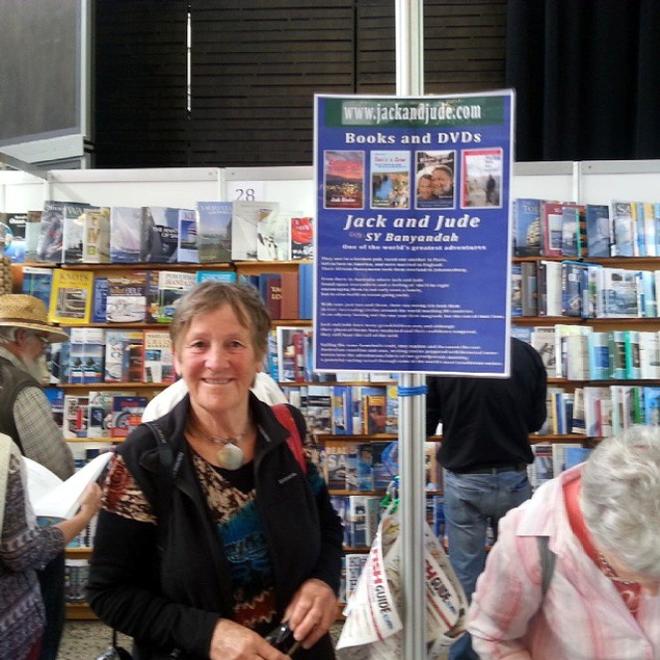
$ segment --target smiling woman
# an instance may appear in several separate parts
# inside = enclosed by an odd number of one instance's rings
[[[285,656],[263,638],[285,619],[302,647],[295,658],[334,658],[328,630],[336,615],[342,548],[342,526],[330,503],[327,489],[315,466],[301,456],[299,461],[288,445],[299,449],[307,431],[301,413],[288,405],[274,411],[249,392],[264,358],[271,321],[256,289],[250,286],[208,281],[189,291],[180,301],[170,329],[177,371],[190,392],[168,415],[135,430],[113,458],[105,489],[105,510],[100,514],[89,580],[89,603],[102,620],[134,638],[142,660],[164,658],[177,649],[179,658],[209,658],[215,660],[250,657],[284,660]]]

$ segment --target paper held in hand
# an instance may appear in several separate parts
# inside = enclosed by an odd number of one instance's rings
[[[33,509],[36,516],[61,518],[68,519],[74,516],[79,507],[79,500],[87,485],[97,480],[114,452],[109,451],[100,454],[64,482],[49,470],[40,464],[27,458],[23,457],[26,470],[28,495]]]

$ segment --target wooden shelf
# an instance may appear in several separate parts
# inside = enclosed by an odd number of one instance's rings
[[[105,323],[73,324],[60,324],[58,327],[65,329],[72,328],[92,328],[115,329],[143,329],[168,331],[170,324],[168,323],[125,322],[107,322]]]
[[[110,437],[94,438],[82,437],[70,438],[64,437],[65,442],[74,443],[83,443],[87,444],[96,443],[101,443],[105,444],[114,443],[119,443],[123,442],[127,438],[123,437]]]
[[[573,384],[580,385],[592,385],[596,386],[617,385],[656,385],[658,380],[654,379],[586,379],[578,380],[554,377],[552,377],[547,379],[548,384],[557,385],[569,385]]]
[[[398,440],[398,434],[382,434],[360,435],[344,435],[322,434],[314,434],[314,438],[319,441],[325,442],[328,441],[353,442],[368,442],[387,441]]]
[[[173,263],[169,264],[145,262],[138,263],[114,263],[54,264],[29,264],[30,266],[41,267],[61,268],[68,270],[101,271],[160,270],[185,271],[212,270],[227,271],[234,271],[234,266],[230,263],[211,263],[207,264],[191,263]]]
[[[387,493],[385,489],[381,489],[373,491],[360,491],[356,490],[336,489],[328,489],[329,495],[340,496],[349,496],[353,495],[370,496],[383,496]]]
[[[614,325],[618,326],[625,325],[654,325],[660,323],[660,317],[604,317],[588,318],[565,316],[512,316],[511,319],[513,325],[553,325],[557,324],[564,325]]]
[[[647,256],[631,257],[618,257],[614,256],[606,257],[590,257],[585,255],[580,257],[556,256],[541,256],[512,257],[512,263],[548,261],[560,262],[563,261],[574,261],[619,267],[624,267],[628,266],[637,268],[643,265],[648,265],[652,268],[655,269],[660,261],[660,257]]]
[[[312,386],[362,386],[385,387],[395,385],[397,381],[384,381],[380,382],[370,381],[353,381],[349,382],[345,381],[301,381],[285,381],[277,383],[281,387]]]
[[[206,263],[183,263],[179,262],[173,263],[148,262],[122,263],[74,263],[38,262],[28,262],[17,264],[11,264],[21,268],[26,267],[59,268],[74,270],[171,270],[191,271],[206,270],[227,270],[231,271],[238,270],[246,271],[251,270],[284,270],[288,268],[295,268],[299,265],[313,263],[311,260],[263,261],[253,261],[214,262]]]
[[[104,382],[98,382],[94,383],[66,383],[54,384],[53,386],[68,390],[111,390],[124,389],[128,390],[133,389],[155,389],[159,390],[169,386],[170,383],[164,384],[152,383],[130,382],[119,383],[115,382],[110,383]]]
[[[67,556],[88,557],[91,555],[93,548],[89,547],[65,547],[65,553]]]
[[[66,620],[96,620],[97,617],[87,603],[66,603]]]

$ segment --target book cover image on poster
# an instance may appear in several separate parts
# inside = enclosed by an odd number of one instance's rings
[[[415,177],[415,206],[420,209],[433,208],[455,208],[455,188],[454,184],[455,166],[455,151],[418,151],[415,155],[416,170]]]
[[[200,263],[217,262],[227,262],[231,260],[232,202],[211,201],[205,202],[200,200],[197,204],[198,221],[197,234],[197,241]]]
[[[292,260],[312,259],[313,253],[313,221],[311,217],[303,217],[297,216],[290,219],[291,223],[290,232],[291,243],[290,250]]]
[[[363,151],[343,151],[325,150],[324,155],[324,207],[329,209],[334,208],[343,208],[360,209],[364,207],[365,154]]]
[[[503,174],[503,152],[501,148],[486,149],[462,150],[462,164],[461,206],[474,208],[493,207],[501,207],[502,203],[501,196],[501,190]]]
[[[410,208],[410,154],[406,151],[372,151],[370,167],[371,185],[371,208]]]

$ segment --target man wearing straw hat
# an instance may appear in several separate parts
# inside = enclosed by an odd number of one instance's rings
[[[52,416],[51,407],[42,387],[48,380],[44,349],[49,343],[69,340],[67,334],[58,328],[48,323],[45,305],[36,297],[20,294],[0,294],[0,431],[10,436],[19,447],[24,455],[46,467],[62,479],[67,479],[73,472],[73,456]],[[40,660],[55,660],[64,623],[64,552],[38,572],[46,613],[46,623]]]

